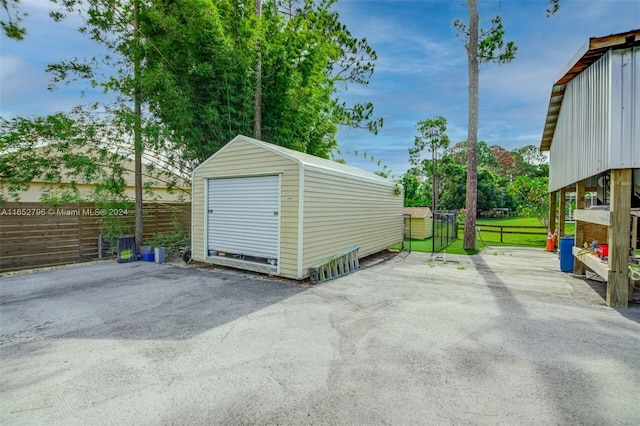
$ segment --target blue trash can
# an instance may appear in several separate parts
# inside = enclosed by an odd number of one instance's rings
[[[561,272],[573,272],[573,258],[572,249],[575,240],[574,237],[561,237],[559,246],[560,268]]]

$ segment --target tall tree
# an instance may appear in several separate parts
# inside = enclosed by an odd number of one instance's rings
[[[142,32],[145,36],[145,66],[143,90],[149,94],[149,109],[163,124],[172,135],[173,151],[192,165],[197,165],[221,148],[230,140],[238,134],[252,135],[255,113],[257,47],[259,41],[253,0],[221,0],[214,2],[206,0],[154,0],[142,19]]]
[[[262,121],[262,82],[261,45],[258,44],[256,63],[256,69],[255,73],[256,77],[254,109],[255,109],[254,113],[253,134],[254,138],[261,139]],[[259,25],[262,12],[262,0],[255,0],[255,12]]]
[[[349,105],[339,101],[339,92],[350,85],[367,85],[373,71],[376,55],[365,40],[354,38],[331,7],[336,0],[298,0],[285,3],[287,14],[279,12],[275,2],[262,2],[259,20],[256,16],[257,4],[255,0],[220,0],[213,2],[206,0],[154,0],[143,32],[153,49],[149,49],[146,56],[147,70],[145,83],[151,92],[165,92],[171,96],[156,96],[150,107],[172,131],[181,150],[202,161],[239,133],[258,135],[264,140],[294,149],[327,158],[337,144],[335,137],[339,125],[365,128],[376,133],[383,120],[372,118],[373,104]],[[260,64],[260,75],[247,70],[257,70],[256,63]],[[256,101],[260,92],[261,102]]]
[[[492,154],[493,160],[490,166],[491,170],[503,176],[511,177],[513,172],[514,164],[515,162],[511,153],[503,147],[498,145],[493,145],[489,147]]]
[[[140,88],[140,75],[142,59],[140,55],[140,0],[114,2],[105,0],[50,0],[54,3],[60,3],[61,9],[50,13],[53,19],[58,20],[64,19],[64,12],[81,11],[86,13],[85,25],[80,28],[80,32],[87,34],[95,41],[103,45],[120,58],[127,58],[133,66],[133,75],[129,71],[127,65],[116,59],[104,58],[105,62],[116,65],[117,75],[99,83],[96,78],[97,72],[95,60],[77,59],[62,62],[48,66],[46,70],[52,73],[54,82],[68,81],[70,74],[79,75],[97,85],[101,83],[106,90],[116,90],[133,103],[133,126],[134,142],[136,217],[135,233],[137,247],[142,244],[142,96]],[[19,26],[22,16],[18,5],[20,0],[2,0],[2,6],[7,12],[9,20],[0,22],[7,36],[20,41],[26,33],[26,28]],[[12,20],[9,10],[16,10],[16,19]]]
[[[467,51],[469,82],[469,110],[467,148],[468,154],[466,207],[467,211],[465,220],[464,249],[476,249],[475,229],[477,210],[477,148],[479,73],[479,64],[488,62],[507,63],[514,59],[517,48],[513,42],[504,42],[505,33],[500,16],[493,17],[491,28],[486,31],[479,29],[479,16],[477,0],[467,0],[467,4],[469,16],[468,25],[457,19],[453,22],[458,31]],[[559,9],[559,0],[549,0],[550,5],[546,12],[548,17]]]
[[[88,79],[95,85],[101,85],[107,90],[113,91],[119,94],[122,107],[114,109],[117,115],[114,122],[127,123],[123,129],[128,129],[133,135],[133,149],[135,169],[134,177],[135,185],[135,242],[138,249],[143,242],[143,194],[142,171],[143,140],[142,131],[142,110],[143,98],[141,77],[143,57],[140,25],[142,0],[65,0],[60,2],[51,0],[55,3],[60,3],[62,9],[51,16],[58,20],[65,18],[63,12],[79,12],[86,15],[84,24],[78,31],[89,35],[92,40],[105,47],[110,53],[102,56],[101,60],[74,59],[50,65],[46,68],[54,77],[55,82],[66,81],[70,75],[78,74],[84,78]],[[99,78],[101,67],[115,68],[115,75],[108,76],[103,81]]]
[[[419,133],[414,140],[414,146],[409,149],[410,156],[409,160],[414,169],[423,171],[430,177],[432,185],[432,210],[438,210],[439,192],[438,155],[439,150],[448,148],[450,141],[446,133],[447,127],[447,119],[441,115],[433,118],[419,121],[416,126]],[[423,160],[421,157],[422,153],[427,146],[431,154],[431,161]]]
[[[527,145],[527,146],[515,149],[511,152],[514,162],[515,175],[526,175],[530,177],[548,177],[549,168],[548,167],[548,159],[545,154],[542,154],[537,146],[533,145]]]
[[[467,158],[466,213],[463,245],[465,249],[476,249],[477,242],[475,234],[477,211],[477,187],[478,183],[477,166],[477,143],[479,100],[479,64],[485,62],[491,62],[504,63],[509,62],[514,58],[517,48],[513,42],[504,43],[504,30],[499,15],[492,20],[492,27],[487,31],[480,31],[479,26],[479,16],[477,0],[466,0],[469,13],[469,20],[468,27],[457,19],[454,24],[458,29],[466,43],[468,62],[469,90],[469,106],[467,148]]]
[[[338,125],[366,128],[375,133],[382,124],[382,119],[374,119],[372,103],[349,105],[339,100],[339,93],[351,84],[366,85],[373,73],[376,54],[365,40],[354,37],[331,8],[336,0],[291,0],[287,2],[289,14],[278,13],[275,2],[264,2],[259,24],[255,11],[255,0],[53,0],[60,7],[51,14],[56,21],[71,13],[78,13],[84,21],[80,31],[105,47],[108,53],[104,57],[62,61],[47,68],[53,75],[52,86],[81,78],[108,91],[117,92],[120,103],[105,109],[113,126],[119,128],[121,140],[129,141],[137,159],[151,148],[169,158],[164,162],[171,169],[190,168],[207,158],[239,133],[251,134],[255,116],[257,86],[262,88],[261,134],[265,140],[327,158],[337,145],[335,137]],[[5,34],[16,39],[27,31],[21,26],[20,0],[3,0],[2,7],[16,13],[8,19],[2,18]],[[261,55],[260,82],[255,71],[258,50]]]
[[[133,156],[134,148],[129,139],[123,140],[124,124],[115,123],[111,116],[105,117],[89,108],[77,107],[68,113],[57,113],[43,117],[15,117],[9,120],[0,118],[0,176],[0,203],[9,200],[19,201],[20,193],[28,189],[32,181],[44,182],[45,186],[42,196],[43,201],[59,202],[70,201],[94,201],[108,204],[112,201],[125,201],[126,174],[135,175],[135,165],[130,160]],[[170,192],[188,197],[188,191],[181,189],[190,187],[190,170],[175,162],[167,154],[146,150],[143,171],[143,188],[146,196],[153,198],[155,194],[152,187],[163,186]],[[143,129],[143,140],[149,147],[149,141],[163,136],[155,134],[156,128],[146,125]],[[89,184],[94,189],[89,193],[79,191],[80,184]],[[125,112],[119,115],[125,118]]]
[[[339,99],[339,93],[354,85],[367,85],[373,73],[377,55],[364,38],[357,39],[340,20],[337,12],[331,9],[337,0],[291,0],[284,3],[288,12],[283,15],[277,11],[273,2],[265,3],[263,10],[263,25],[270,25],[265,30],[263,42],[268,53],[263,62],[263,134],[265,140],[327,158],[330,152],[338,146],[335,137],[338,126],[364,128],[375,134],[383,123],[382,119],[373,118],[373,103],[349,105]]]
[[[410,169],[401,177],[401,183],[404,189],[404,207],[419,207],[426,206],[429,201],[428,192],[428,188],[425,187],[424,182],[421,176],[414,171],[416,170]]]
[[[138,248],[142,243],[143,228],[142,199],[142,155],[143,151],[142,134],[142,105],[141,76],[142,66],[140,20],[141,8],[141,0],[51,0],[51,2],[59,4],[61,8],[50,13],[53,20],[63,20],[66,12],[78,12],[84,16],[84,25],[79,28],[80,32],[88,35],[91,39],[104,46],[110,53],[99,60],[82,58],[62,61],[48,66],[46,70],[53,74],[53,83],[66,82],[78,76],[91,81],[92,85],[101,85],[106,90],[116,91],[122,96],[121,100],[129,108],[117,108],[113,110],[126,115],[115,118],[113,122],[126,123],[133,134],[135,173],[135,226],[136,244]],[[26,33],[26,29],[19,26],[21,15],[17,12],[16,21],[2,22],[6,36],[20,40]],[[116,71],[102,80],[99,79],[101,65],[112,66]],[[19,0],[3,0],[3,7],[8,12],[10,7],[18,10]]]
[[[485,211],[495,208],[513,208],[513,202],[510,195],[505,192],[509,181],[507,177],[493,171],[495,161],[491,155],[479,155],[485,151],[486,142],[481,141],[477,144],[479,148],[478,165],[478,180],[477,205],[478,211]],[[466,200],[465,190],[467,177],[466,164],[466,158],[460,158],[464,152],[454,147],[446,151],[439,162],[442,170],[442,194],[440,205],[442,209],[451,210],[464,208]]]
[[[135,235],[136,247],[138,250],[143,243],[143,199],[142,176],[142,155],[143,151],[142,130],[142,108],[141,71],[142,64],[140,28],[140,0],[133,0],[133,31],[134,33],[132,42],[133,66],[133,98],[134,108],[133,117],[134,121],[133,130],[134,138],[135,190]]]
[[[519,176],[507,187],[508,193],[513,197],[516,208],[520,215],[527,217],[536,217],[543,226],[548,226],[549,212],[549,207],[547,191],[548,185],[548,177],[541,177]]]
[[[479,94],[479,72],[478,49],[478,34],[479,16],[477,8],[477,0],[468,0],[467,3],[469,10],[469,29],[467,49],[468,62],[469,90],[468,111],[469,109],[468,124],[467,147],[468,157],[466,187],[466,210],[463,247],[466,249],[477,249],[477,242],[475,236],[475,220],[477,213],[477,138]]]
[[[26,33],[26,28],[20,24],[26,14],[18,7],[19,0],[0,0],[0,6],[6,14],[6,17],[0,17],[0,25],[5,33],[6,36],[12,39],[19,40],[23,40]]]

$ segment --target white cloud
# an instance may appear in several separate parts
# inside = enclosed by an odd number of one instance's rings
[[[455,17],[466,18],[465,1],[435,0],[399,1],[383,0],[341,0],[334,6],[354,36],[366,38],[379,57],[369,86],[353,86],[339,95],[347,102],[374,102],[376,116],[384,116],[385,124],[377,137],[363,130],[339,130],[338,139],[343,150],[365,150],[400,174],[408,167],[408,148],[412,146],[416,121],[442,114],[448,119],[450,139],[455,143],[467,138],[467,62],[465,50],[452,25]],[[503,66],[488,65],[481,69],[479,139],[511,149],[540,141],[549,95],[554,80],[573,55],[590,37],[606,35],[640,27],[640,5],[637,1],[603,0],[584,1],[562,0],[560,11],[551,18],[545,18],[546,1],[506,1],[480,2],[482,24],[486,25],[491,16],[502,15],[508,39],[515,41],[519,48],[516,60]],[[22,43],[3,40],[0,97],[3,116],[39,114],[68,109],[86,100],[79,97],[80,86],[63,87],[52,94],[46,90],[48,79],[43,70],[47,63],[71,57],[95,56],[97,46],[74,30],[82,21],[74,14],[61,24],[53,23],[47,15],[51,7],[46,0],[22,0],[20,4],[31,13],[26,19],[29,37]],[[350,163],[371,170],[377,168],[361,158],[346,158]]]
[[[0,78],[3,81],[18,70],[20,66],[21,61],[19,57],[14,55],[0,55],[0,62],[2,63],[2,67],[0,69]]]

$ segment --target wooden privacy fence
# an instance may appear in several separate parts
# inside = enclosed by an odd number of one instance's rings
[[[120,224],[124,230],[122,234],[133,235],[135,226],[135,209],[100,208],[93,203],[74,203],[55,206],[32,202],[8,203],[0,205],[0,272],[47,266],[54,266],[91,260],[99,258],[99,240],[101,232],[100,224],[107,221]],[[169,233],[179,231],[190,232],[191,207],[188,203],[171,204],[145,203],[143,208],[144,222],[144,240],[148,239],[159,233]]]

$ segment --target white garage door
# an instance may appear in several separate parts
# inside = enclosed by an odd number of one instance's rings
[[[279,176],[262,176],[258,177],[216,179],[208,180],[208,249],[212,251],[259,257],[278,260],[279,238]]]

